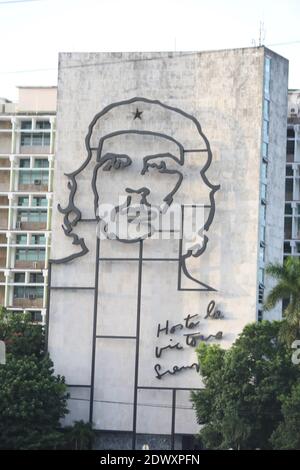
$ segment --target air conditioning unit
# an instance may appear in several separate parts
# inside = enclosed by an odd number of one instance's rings
[[[289,108],[289,115],[292,117],[297,117],[299,112],[299,108],[298,106],[293,104]]]
[[[21,229],[22,227],[22,223],[19,221],[17,221],[16,224],[16,229]]]
[[[42,181],[39,179],[35,179],[34,181],[34,185],[41,185]]]

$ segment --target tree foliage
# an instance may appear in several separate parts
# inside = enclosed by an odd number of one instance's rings
[[[66,400],[66,387],[63,378],[54,376],[52,363],[48,356],[40,359],[33,355],[21,358],[8,354],[7,365],[0,367],[0,449],[38,449],[53,448],[61,439],[59,420],[67,413]]]
[[[293,385],[299,381],[300,372],[299,367],[292,364],[291,357],[291,351],[285,344],[278,340],[278,334],[283,322],[265,322],[247,325],[240,336],[229,350],[223,350],[218,346],[201,343],[197,351],[200,369],[204,382],[205,388],[192,394],[199,424],[203,426],[200,431],[200,437],[207,449],[251,449],[260,448],[267,449],[271,448],[270,438],[283,419],[282,404],[282,397],[288,395]]]
[[[283,420],[271,436],[271,441],[275,449],[300,449],[300,384],[299,382],[292,387],[291,392],[287,395],[282,395],[280,399],[282,403],[282,408]]]
[[[31,323],[29,316],[24,314],[13,314],[2,308],[0,312],[0,339],[6,343],[7,355],[6,365],[0,365],[0,449],[44,449],[57,447],[63,438],[60,429],[60,420],[67,412],[67,398],[66,387],[63,377],[54,375],[53,366],[49,356],[45,354],[44,333],[42,326]]]
[[[44,330],[41,324],[33,324],[31,321],[30,315],[23,313],[13,314],[2,307],[0,307],[0,340],[4,341],[6,345],[6,351],[16,357],[21,357],[33,355],[37,357],[42,357],[45,351]]]

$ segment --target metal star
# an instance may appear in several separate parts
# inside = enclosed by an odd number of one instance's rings
[[[133,113],[134,115],[134,119],[133,117],[134,121],[136,119],[140,119],[140,120],[142,119],[141,116],[143,112],[141,110],[140,112],[138,108],[137,107],[135,113]]]

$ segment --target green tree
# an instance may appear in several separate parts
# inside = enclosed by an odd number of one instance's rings
[[[271,441],[275,449],[294,449],[300,450],[300,384],[299,382],[292,387],[290,394],[281,396],[280,399],[282,403],[282,412],[284,420],[279,425],[272,435],[271,437]]]
[[[0,339],[5,341],[7,350],[7,360],[6,365],[0,365],[0,449],[48,449],[60,446],[63,438],[60,425],[60,420],[67,412],[67,398],[66,387],[63,377],[54,375],[53,365],[49,357],[45,353],[44,334],[42,326],[32,324],[28,315],[8,313],[3,307],[0,311]]]
[[[37,357],[42,357],[45,352],[44,330],[42,325],[32,323],[31,319],[29,314],[19,313],[15,313],[13,314],[2,307],[0,307],[0,340],[4,341],[6,345],[6,352],[14,355],[14,357],[22,357],[30,355],[34,355]]]
[[[81,420],[82,421],[75,421],[72,427],[65,428],[64,437],[65,443],[65,447],[76,450],[84,450],[89,449],[92,445],[94,441],[95,437],[95,432],[92,428],[92,425]]]
[[[53,374],[53,364],[47,355],[42,360],[33,355],[20,358],[8,353],[6,366],[0,366],[0,449],[42,449],[55,447],[61,438],[59,421],[67,412],[66,402],[67,398],[65,380]]]
[[[270,264],[265,271],[277,281],[277,282],[267,297],[264,308],[268,311],[275,307],[278,302],[284,299],[288,299],[289,303],[284,312],[284,320],[280,332],[280,338],[285,341],[290,345],[295,339],[300,337],[300,259],[293,257],[288,257],[283,264]]]
[[[290,349],[283,343],[278,340],[278,333],[282,322],[264,322],[246,325],[240,336],[229,350],[223,350],[219,346],[200,343],[197,351],[200,369],[202,375],[205,388],[192,394],[192,398],[195,406],[198,422],[203,425],[199,436],[207,449],[253,449],[257,448],[266,449],[271,448],[270,438],[274,430],[282,420],[281,405],[281,396],[288,394],[292,386],[299,379],[300,371],[298,367],[292,364]]]

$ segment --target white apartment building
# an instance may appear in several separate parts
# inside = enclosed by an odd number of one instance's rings
[[[51,221],[56,107],[56,87],[18,87],[19,98],[16,104],[0,97],[0,305],[12,311],[26,311],[31,313],[33,321],[44,321],[47,299],[48,259],[51,237]]]
[[[300,256],[300,89],[296,90],[289,90],[288,97],[288,116],[286,164],[286,182],[285,205],[285,226],[284,255],[287,256],[291,255],[296,256]]]

